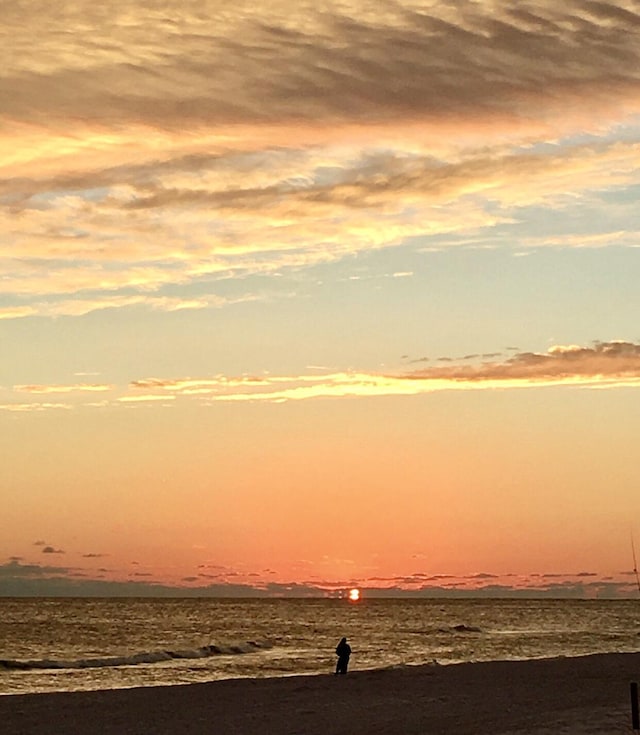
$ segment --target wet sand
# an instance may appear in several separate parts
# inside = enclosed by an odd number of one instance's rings
[[[179,686],[84,692],[0,696],[0,731],[20,735],[175,735],[208,733],[219,735],[411,735],[472,733],[476,735],[528,733],[535,735],[577,735],[599,733],[610,735],[632,732],[629,682],[640,680],[640,654],[601,654],[592,656],[516,662],[499,662],[402,668],[377,671],[357,671],[357,662],[347,677],[326,675],[254,680],[231,680]]]

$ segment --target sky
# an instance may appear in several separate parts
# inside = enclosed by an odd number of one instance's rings
[[[0,47],[0,594],[335,594],[354,585],[373,594],[637,596],[633,543],[640,545],[640,288],[640,1],[605,1],[273,0],[268,3],[213,0],[17,0],[3,8]]]

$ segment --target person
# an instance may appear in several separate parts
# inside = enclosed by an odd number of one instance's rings
[[[351,653],[351,648],[347,641],[346,637],[343,637],[336,648],[336,654],[338,657],[335,674],[347,674],[347,671],[349,660]]]

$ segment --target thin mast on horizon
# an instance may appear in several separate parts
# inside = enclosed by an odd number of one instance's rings
[[[633,532],[631,532],[631,543],[633,559],[634,566],[633,569],[635,576],[637,584],[638,591],[640,594],[640,578],[638,572],[636,554],[634,541]]]

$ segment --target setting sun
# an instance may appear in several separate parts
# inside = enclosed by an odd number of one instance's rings
[[[349,600],[355,602],[360,600],[360,593],[359,589],[355,588],[349,591],[349,595],[348,596]]]

